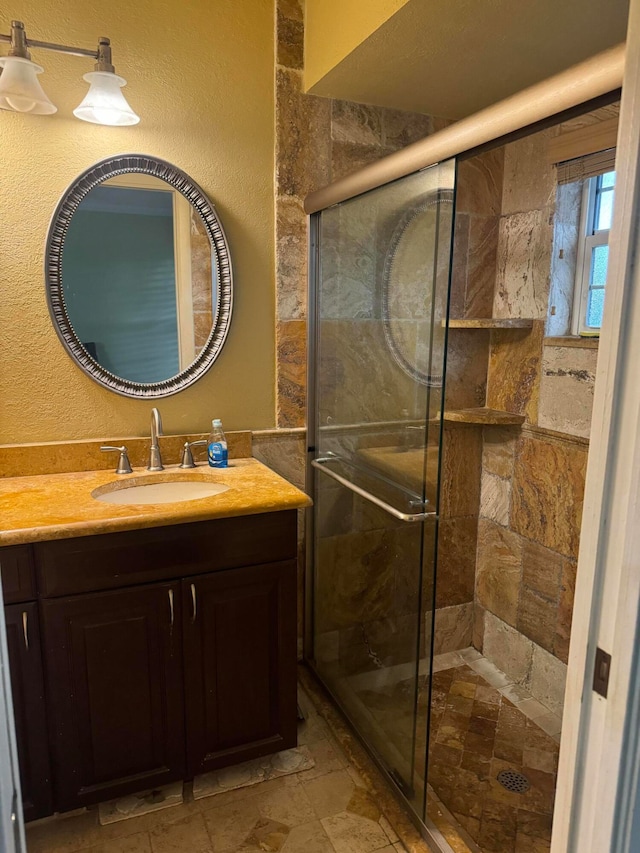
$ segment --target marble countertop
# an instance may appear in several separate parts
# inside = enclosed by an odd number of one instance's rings
[[[207,464],[185,471],[176,466],[167,466],[163,472],[152,473],[143,468],[135,469],[130,475],[116,475],[113,470],[40,475],[0,479],[0,546],[83,536],[299,508],[311,505],[309,497],[255,458],[230,459],[228,469],[211,469]],[[122,483],[144,477],[147,483],[152,476],[160,482],[179,472],[181,479],[208,480],[228,486],[228,491],[214,496],[179,502],[141,505],[104,503],[92,497],[94,489],[114,482]]]

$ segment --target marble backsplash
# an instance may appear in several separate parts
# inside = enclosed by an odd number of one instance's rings
[[[148,465],[150,436],[142,437],[120,436],[98,439],[19,444],[0,445],[0,477],[16,477],[48,474],[115,469],[118,454],[100,452],[100,445],[126,446],[131,464],[134,468]],[[180,464],[184,443],[208,438],[206,433],[192,434],[165,435],[158,438],[164,465],[175,465]],[[231,431],[226,433],[230,458],[246,458],[252,456],[250,431]],[[206,459],[206,448],[193,448],[194,458],[198,463]]]

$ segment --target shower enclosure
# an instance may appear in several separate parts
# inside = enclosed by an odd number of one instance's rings
[[[380,765],[399,788],[421,821],[426,822],[426,784],[428,727],[446,340],[456,163],[452,159],[313,214],[311,222],[311,269],[309,411],[309,476],[315,504],[310,537],[306,657]]]

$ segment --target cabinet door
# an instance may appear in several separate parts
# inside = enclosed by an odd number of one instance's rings
[[[295,746],[296,742],[296,562],[287,562],[234,569],[183,580],[185,679],[188,763],[190,776]]]
[[[36,599],[34,567],[32,549],[30,545],[19,545],[0,548],[0,576],[2,584],[2,590],[5,604],[19,603]]]
[[[180,607],[180,585],[176,582],[53,600],[42,602],[43,628],[55,789],[55,808],[67,810],[168,783],[184,777],[184,728]]]
[[[24,816],[26,821],[52,814],[51,778],[44,692],[44,683],[37,609],[37,604],[33,602],[22,605],[12,605],[5,607],[9,661]]]

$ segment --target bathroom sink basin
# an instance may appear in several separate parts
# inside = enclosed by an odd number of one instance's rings
[[[168,473],[151,476],[144,476],[129,480],[110,483],[96,488],[91,494],[94,499],[111,504],[129,505],[161,504],[196,500],[220,494],[228,490],[229,486],[199,477],[195,478],[186,474]]]

